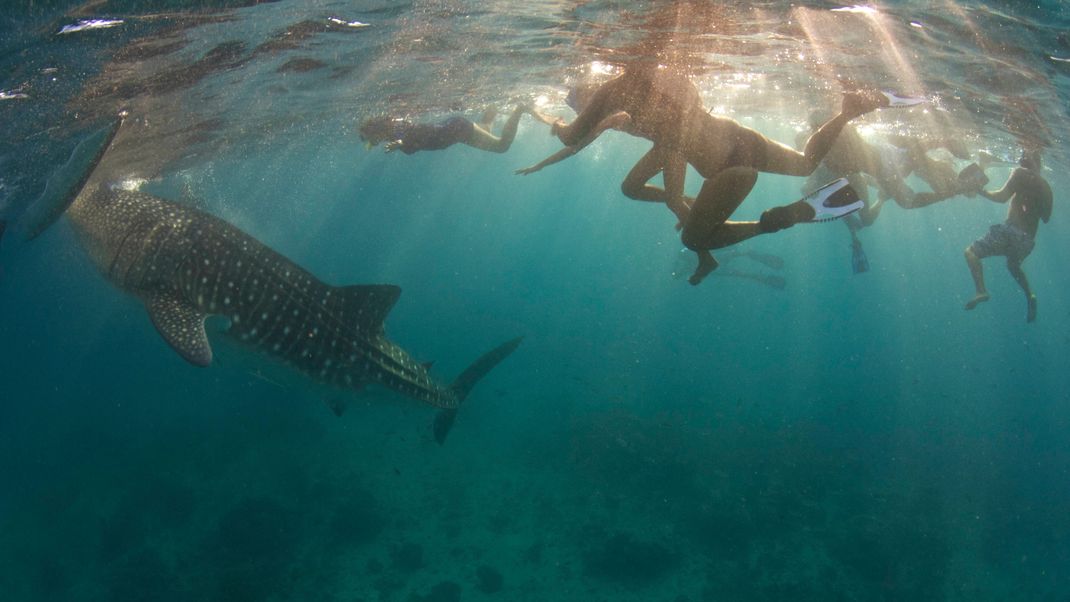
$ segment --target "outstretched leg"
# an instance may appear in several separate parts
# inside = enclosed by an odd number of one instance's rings
[[[850,120],[887,105],[888,101],[883,95],[873,92],[852,92],[844,95],[840,113],[819,127],[808,139],[802,153],[787,146],[773,141],[767,141],[765,152],[765,165],[756,165],[761,171],[794,176],[809,176],[831,150],[841,132]]]
[[[975,285],[976,293],[975,297],[966,303],[965,309],[970,310],[974,309],[978,304],[988,301],[990,297],[986,289],[985,285],[981,260],[976,254],[971,246],[966,249],[965,254],[965,258],[971,273]]]
[[[466,143],[470,146],[490,152],[503,153],[509,149],[515,137],[518,127],[519,121],[525,110],[523,106],[517,106],[505,124],[500,137],[495,136],[481,126],[473,123],[473,130]]]
[[[1034,322],[1036,317],[1037,303],[1036,297],[1031,288],[1026,275],[1021,266],[1021,261],[1007,257],[1007,267],[1012,276],[1022,289],[1026,296],[1027,302],[1027,322]]]

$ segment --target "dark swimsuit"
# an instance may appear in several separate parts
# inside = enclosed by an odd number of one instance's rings
[[[408,155],[423,150],[439,150],[444,149],[454,144],[464,142],[470,138],[475,126],[471,121],[463,117],[456,116],[435,124],[422,124],[408,125],[399,127],[396,138],[402,141],[401,150]]]

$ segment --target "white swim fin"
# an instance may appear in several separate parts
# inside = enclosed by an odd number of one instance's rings
[[[888,101],[887,107],[895,108],[915,106],[927,102],[926,97],[904,96],[888,91],[882,91],[880,92]]]
[[[847,178],[840,178],[821,187],[800,200],[806,203],[815,211],[815,216],[807,221],[814,222],[825,222],[834,220],[850,214],[863,208],[864,204],[855,189],[850,186]]]

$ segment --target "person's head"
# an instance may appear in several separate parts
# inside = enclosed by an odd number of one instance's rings
[[[576,113],[580,113],[589,103],[595,92],[600,85],[587,82],[570,86],[565,101],[568,106],[573,109]]]
[[[386,141],[391,141],[398,138],[398,129],[402,127],[407,123],[404,119],[387,116],[379,116],[366,119],[361,125],[359,131],[361,140],[370,146],[374,146]]]
[[[1019,161],[1019,165],[1024,168],[1032,170],[1039,170],[1041,167],[1041,156],[1040,149],[1023,149],[1021,157]]]

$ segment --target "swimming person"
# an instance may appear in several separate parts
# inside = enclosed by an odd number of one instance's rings
[[[385,149],[387,153],[400,150],[406,154],[430,150],[442,150],[459,142],[481,150],[497,153],[504,153],[509,149],[515,137],[521,116],[526,112],[547,123],[551,122],[535,110],[522,106],[517,106],[506,122],[499,137],[490,132],[496,112],[493,108],[485,113],[479,125],[462,116],[454,116],[438,123],[428,124],[415,123],[403,118],[387,116],[380,116],[367,119],[360,126],[360,137],[370,148],[385,142]]]
[[[631,127],[631,116],[622,110],[605,117],[580,140],[563,148],[534,165],[516,170],[515,174],[528,175],[574,155],[595,140],[607,129],[614,129],[655,142],[655,146],[633,167],[621,185],[622,193],[629,198],[642,201],[665,203],[678,219],[677,230],[681,228],[694,199],[683,196],[686,171],[686,157],[679,153],[666,154],[663,148],[658,146],[653,138],[642,130]],[[565,101],[577,114],[582,113],[600,86],[590,84],[571,86]],[[701,108],[702,103],[699,91],[689,79],[681,75],[673,74],[672,85],[677,86],[684,97]],[[663,173],[663,189],[646,184],[659,170]],[[649,161],[663,166],[650,173],[645,166]],[[563,124],[564,120],[554,120],[550,132],[556,135],[555,122],[558,127]]]
[[[1033,249],[1040,220],[1047,223],[1051,217],[1053,198],[1051,187],[1040,174],[1041,162],[1039,150],[1024,150],[1018,167],[1014,169],[1001,189],[992,193],[982,189],[978,194],[997,203],[1011,202],[1006,219],[1002,224],[993,225],[985,236],[972,243],[965,251],[965,257],[975,284],[976,296],[964,306],[969,311],[990,298],[985,286],[981,259],[992,256],[1005,256],[1008,271],[1023,290],[1027,300],[1027,322],[1032,322],[1036,319],[1037,299],[1021,266]]]
[[[718,265],[709,251],[734,244],[760,234],[771,233],[817,217],[813,204],[803,201],[765,211],[758,222],[731,222],[727,221],[753,188],[759,172],[806,176],[813,172],[848,121],[883,106],[889,106],[900,99],[874,91],[845,93],[840,113],[824,124],[810,137],[803,152],[796,151],[730,119],[711,115],[704,108],[696,88],[686,76],[656,65],[634,65],[597,89],[587,105],[570,125],[556,121],[551,130],[568,147],[582,141],[607,117],[622,110],[630,116],[629,128],[638,135],[653,140],[655,145],[632,169],[621,188],[649,195],[652,200],[664,200],[679,216],[682,212],[682,174],[688,162],[707,180],[682,221],[682,242],[700,256],[699,266],[688,282],[696,285]],[[668,182],[681,182],[680,190],[665,191],[645,184],[661,171]],[[857,209],[853,202],[842,207],[825,206],[833,218]]]

